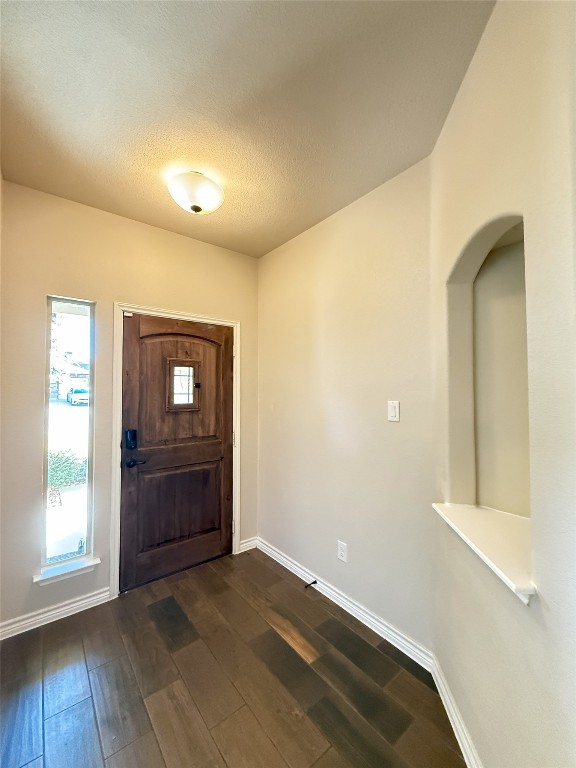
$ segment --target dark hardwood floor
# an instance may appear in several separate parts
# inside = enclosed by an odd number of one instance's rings
[[[464,768],[464,762],[431,676],[406,656],[313,589],[304,590],[304,583],[258,550],[227,557],[126,593],[113,601],[4,641],[0,646],[1,768],[251,768]]]

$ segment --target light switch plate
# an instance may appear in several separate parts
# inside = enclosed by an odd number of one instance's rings
[[[400,401],[388,401],[388,421],[395,422],[400,422]]]

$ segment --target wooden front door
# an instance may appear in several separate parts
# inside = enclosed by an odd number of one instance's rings
[[[125,590],[231,552],[232,538],[232,417],[233,331],[231,327],[134,314],[124,316],[122,472],[120,555],[120,590]]]

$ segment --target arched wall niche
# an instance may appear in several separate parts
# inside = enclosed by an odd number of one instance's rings
[[[504,235],[523,224],[522,214],[515,213],[496,217],[478,229],[463,248],[447,280],[448,342],[448,498],[451,503],[474,505],[478,503],[477,496],[475,416],[474,379],[474,281],[487,256]]]
[[[432,504],[438,514],[513,592],[527,606],[537,590],[532,578],[532,529],[529,514],[528,388],[523,216],[511,214],[493,219],[477,231],[464,247],[447,281],[448,403],[448,468],[447,501]],[[525,428],[508,441],[509,414],[515,407]],[[508,468],[518,469],[517,476],[526,482],[523,496],[517,494]],[[523,403],[514,401],[520,381],[526,394]],[[513,351],[519,352],[521,342],[524,346],[523,371],[519,354],[514,362]],[[475,376],[475,319],[477,324],[476,352],[480,352]],[[497,497],[504,500],[502,505],[489,500]],[[522,449],[526,461],[518,461]],[[476,312],[474,306],[475,294],[479,301]],[[477,423],[481,427],[477,441]],[[478,465],[480,482],[475,473]],[[508,332],[515,324],[516,332]],[[516,508],[507,510],[507,503]]]
[[[519,214],[509,214],[495,218],[478,229],[466,244],[447,278],[448,285],[454,284],[473,283],[475,278],[487,255],[504,234],[523,223],[523,216]]]

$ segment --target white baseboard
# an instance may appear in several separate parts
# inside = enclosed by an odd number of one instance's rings
[[[257,547],[259,541],[258,537],[254,537],[247,539],[240,541],[238,552],[243,552]]]
[[[431,670],[439,693],[461,749],[467,768],[484,768],[463,720],[454,698],[442,671],[435,657],[434,658],[434,666]]]
[[[78,612],[98,605],[110,599],[110,591],[108,587],[80,597],[72,599],[56,605],[30,613],[20,617],[0,623],[0,640],[16,635]]]
[[[316,580],[315,588],[345,610],[418,663],[432,674],[461,749],[468,768],[483,768],[483,766],[451,692],[437,660],[432,652],[410,637],[328,583],[323,581],[310,571],[261,538],[257,538],[257,547],[307,583]]]

